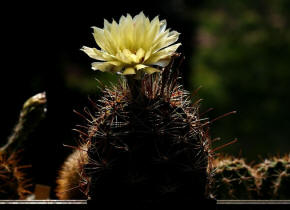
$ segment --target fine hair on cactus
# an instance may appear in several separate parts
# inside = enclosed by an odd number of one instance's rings
[[[87,145],[85,144],[80,144],[82,145],[77,148],[76,147],[74,152],[68,156],[65,162],[59,171],[59,175],[57,179],[57,183],[56,194],[58,198],[62,200],[77,199],[85,199],[87,198],[86,193],[87,195],[86,188],[87,184],[87,180],[83,178],[82,172],[84,171],[83,168],[88,162],[87,149]],[[84,191],[81,189],[85,189]]]

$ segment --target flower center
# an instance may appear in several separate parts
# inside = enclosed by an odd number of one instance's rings
[[[141,48],[140,48],[136,51],[132,51],[128,49],[123,49],[122,53],[121,53],[122,55],[120,56],[122,61],[127,64],[138,64],[143,62],[144,60],[145,55],[145,51]]]

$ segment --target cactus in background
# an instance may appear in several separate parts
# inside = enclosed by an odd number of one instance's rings
[[[19,119],[16,125],[15,126],[13,131],[6,144],[0,148],[0,153],[8,153],[16,151],[23,148],[26,141],[29,140],[29,136],[35,129],[40,122],[40,121],[44,119],[46,111],[46,102],[47,104],[46,96],[45,92],[43,92],[35,95],[29,98],[24,104],[20,113]]]
[[[214,173],[212,181],[210,190],[212,195],[217,199],[257,199],[256,175],[255,171],[251,166],[247,165],[243,159],[236,158],[229,156],[225,157],[221,157],[214,160],[213,163]]]
[[[19,159],[18,154],[14,152],[8,156],[6,154],[0,153],[0,199],[24,199],[27,195],[31,194],[31,192],[27,190],[31,185],[24,172],[24,169],[31,166],[20,166],[19,163]]]
[[[44,118],[46,110],[46,97],[45,93],[40,93],[31,97],[25,102],[21,111],[19,119],[13,131],[6,144],[0,148],[0,199],[24,199],[28,195],[32,193],[28,190],[32,187],[31,181],[24,172],[25,168],[31,167],[27,165],[22,165],[20,156],[23,156],[25,149],[25,144],[29,140],[29,136],[35,129],[41,120]]]
[[[56,194],[58,198],[62,200],[77,199],[85,199],[87,198],[86,193],[87,193],[85,188],[85,191],[80,191],[85,187],[83,186],[87,187],[87,183],[86,179],[83,179],[83,175],[82,174],[84,170],[84,166],[88,163],[87,146],[87,145],[84,144],[77,149],[71,154],[67,158],[59,172],[59,175],[57,179],[57,183]]]
[[[257,183],[258,183],[259,190],[261,199],[289,199],[290,197],[289,187],[290,185],[290,164],[289,162],[290,158],[290,154],[289,154],[282,157],[272,157],[259,164],[256,166],[257,174],[259,175]]]

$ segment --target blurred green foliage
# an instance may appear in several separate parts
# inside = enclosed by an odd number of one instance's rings
[[[255,1],[247,0],[239,0],[235,1],[227,0],[206,0],[200,8],[194,10],[193,21],[197,22],[198,26],[196,30],[195,45],[196,49],[192,56],[191,65],[192,72],[187,82],[191,85],[192,91],[200,85],[204,86],[199,92],[199,96],[204,99],[204,107],[212,107],[216,109],[210,116],[221,114],[234,110],[238,111],[237,115],[225,118],[215,123],[212,127],[212,136],[219,136],[223,139],[222,144],[236,136],[240,142],[221,151],[236,154],[241,150],[243,155],[251,160],[256,158],[260,155],[265,156],[271,154],[288,152],[290,148],[289,134],[288,130],[290,126],[289,120],[290,116],[288,109],[290,102],[289,84],[290,78],[290,0],[259,0]]]

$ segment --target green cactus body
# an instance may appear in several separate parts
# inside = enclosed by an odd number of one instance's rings
[[[259,175],[258,184],[261,199],[289,199],[290,197],[289,187],[290,181],[290,164],[289,162],[290,158],[290,154],[288,154],[281,158],[277,157],[273,157],[269,159],[266,159],[264,162],[257,165],[256,168],[258,175]]]
[[[246,164],[244,160],[231,157],[224,157],[222,158],[217,158],[213,163],[214,169],[214,173],[211,186],[211,193],[215,198],[220,199],[257,199],[256,177],[255,172],[250,166]]]

